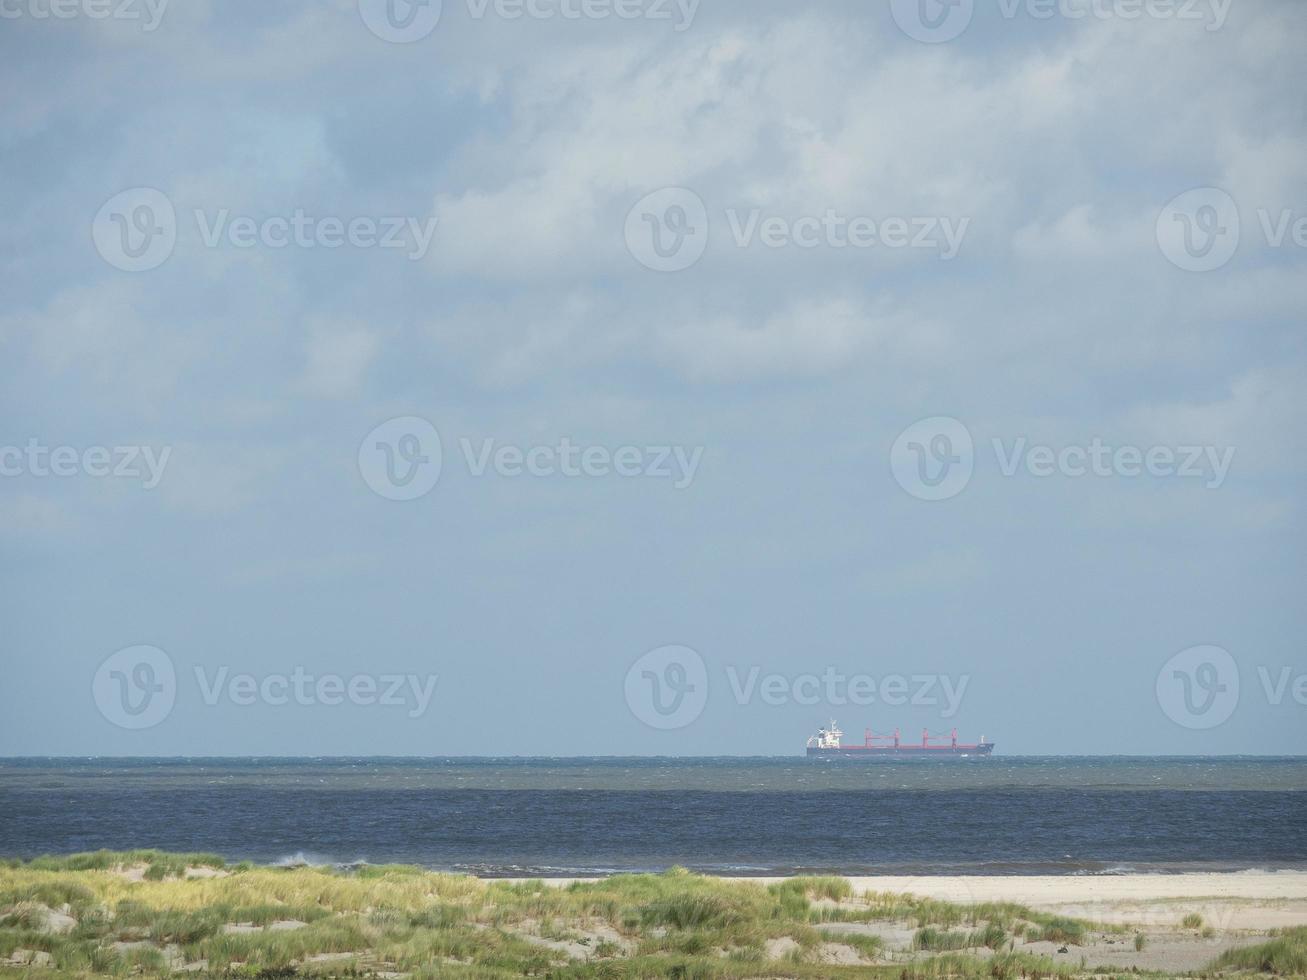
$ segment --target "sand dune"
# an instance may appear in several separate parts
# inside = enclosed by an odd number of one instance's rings
[[[1225,873],[1028,876],[848,876],[856,891],[904,892],[955,902],[1011,901],[1039,909],[1107,923],[1160,926],[1176,925],[1191,912],[1202,915],[1205,922],[1220,930],[1259,930],[1307,924],[1307,871]],[[545,879],[551,885],[562,886],[581,878]],[[745,879],[764,884],[784,880],[775,876]]]

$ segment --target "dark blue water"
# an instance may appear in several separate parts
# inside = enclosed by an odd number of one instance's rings
[[[567,874],[660,869],[676,863],[707,871],[750,873],[834,872],[918,874],[1232,870],[1307,868],[1307,759],[1022,759],[828,762],[787,759],[377,760],[19,760],[0,761],[0,854],[11,856],[136,847],[214,851],[233,859],[398,862],[489,874]]]

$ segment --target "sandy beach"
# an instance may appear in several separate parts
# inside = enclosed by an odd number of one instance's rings
[[[1200,914],[1208,924],[1225,931],[1260,930],[1307,925],[1307,871],[1261,872],[1224,873],[1021,876],[845,876],[856,892],[902,892],[959,903],[1014,902],[1039,910],[1111,924],[1142,926],[1174,926],[1188,914]],[[550,885],[561,886],[590,878],[545,879]],[[786,880],[777,876],[739,879],[765,884]]]
[[[304,967],[315,975],[358,975],[383,977],[569,975],[601,963],[604,975],[634,977],[688,973],[741,980],[762,976],[810,980],[915,971],[966,978],[1029,976],[1089,977],[1138,971],[1189,977],[1245,968],[1295,977],[1307,971],[1307,929],[1283,929],[1307,924],[1307,872],[1163,875],[725,878],[684,872],[591,878],[492,880],[393,866],[350,867],[231,864],[219,855],[108,851],[0,864],[0,968],[44,970],[66,975],[233,975],[286,975]]]
[[[1152,874],[1042,876],[849,877],[855,891],[901,891],[956,902],[1011,901],[1046,911],[1104,922],[1131,925],[1170,925],[1197,911],[1208,922],[1227,929],[1266,929],[1307,924],[1307,872],[1283,872]]]
[[[857,908],[860,897],[869,893],[904,893],[961,904],[1011,902],[1048,914],[1080,920],[1091,926],[1076,942],[1026,941],[1019,948],[1055,962],[1086,962],[1121,971],[1142,970],[1184,974],[1205,969],[1218,954],[1263,943],[1273,930],[1307,925],[1307,871],[1259,872],[1151,874],[1036,876],[844,876],[854,890],[853,898],[830,907]],[[834,942],[847,941],[850,936],[869,936],[884,944],[888,958],[913,960],[913,928],[904,922],[829,923],[819,927]],[[770,885],[785,878],[764,877],[732,879]],[[549,884],[559,886],[582,879],[549,879]],[[973,954],[987,956],[989,951],[973,950]]]

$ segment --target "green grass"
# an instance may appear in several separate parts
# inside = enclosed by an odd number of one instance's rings
[[[920,928],[913,937],[913,949],[941,952],[986,947],[993,950],[998,950],[1007,942],[1008,936],[1005,930],[995,923],[989,923],[982,929],[970,932],[941,930],[931,926]]]
[[[72,871],[103,870],[144,865],[147,878],[155,880],[181,875],[187,867],[205,867],[220,869],[227,867],[225,860],[217,855],[205,853],[175,854],[152,850],[141,850],[122,852],[100,851],[61,856],[41,856],[26,862],[13,861],[10,867],[49,871]]]
[[[768,885],[700,876],[678,868],[658,875],[626,875],[556,887],[540,881],[490,882],[399,866],[286,869],[227,863],[215,855],[174,855],[144,850],[0,862],[0,959],[20,949],[50,953],[53,968],[26,967],[14,977],[167,977],[175,964],[207,961],[207,973],[242,980],[276,980],[281,977],[364,976],[384,971],[427,977],[499,978],[529,976],[599,980],[674,977],[743,980],[747,978],[936,977],[967,978],[1065,975],[1063,965],[1007,949],[1010,935],[1028,928],[1059,937],[1083,936],[1085,924],[1006,903],[965,906],[903,894],[856,895],[846,878],[801,876]],[[836,923],[893,923],[895,929],[915,929],[915,951],[889,950],[880,936],[821,930],[820,925]],[[70,932],[45,933],[46,909],[66,910],[77,921]],[[858,966],[824,963],[835,951],[827,945],[850,947],[865,961]],[[213,868],[218,876],[187,876],[196,867]],[[962,952],[985,947],[995,952],[989,959]]]
[[[1278,936],[1267,943],[1228,951],[1215,959],[1207,968],[1211,971],[1243,970],[1283,976],[1298,976],[1307,975],[1307,926],[1292,929],[1282,930]]]
[[[1037,924],[1026,931],[1027,941],[1043,941],[1077,945],[1083,942],[1086,930],[1086,925],[1082,921],[1059,916],[1039,916],[1037,920]]]
[[[1056,963],[1048,958],[1018,952],[997,954],[988,960],[981,960],[965,955],[950,953],[913,963],[893,974],[899,980],[954,980],[961,978],[990,978],[994,980],[1014,980],[1018,978],[1056,978],[1077,976],[1080,971],[1066,964]]]
[[[941,952],[941,951],[955,951],[965,949],[971,945],[969,933],[963,932],[942,930],[929,926],[918,929],[913,940],[913,949]]]

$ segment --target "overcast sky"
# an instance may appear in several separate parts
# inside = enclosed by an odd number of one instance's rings
[[[46,17],[48,0],[2,0],[0,127],[0,754],[791,754],[830,716],[860,741],[864,727],[984,735],[1006,753],[1300,753],[1307,750],[1304,488],[1307,271],[1307,12],[1297,0],[1099,3],[1085,15],[1022,0],[908,3],[614,0],[508,2],[381,3],[68,0],[69,17]]]

